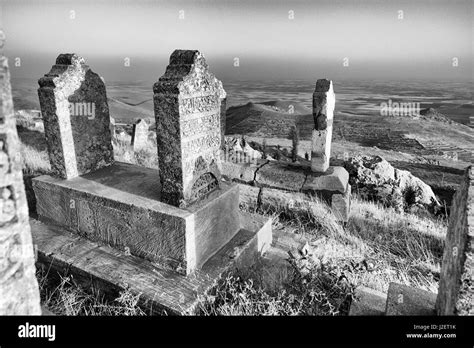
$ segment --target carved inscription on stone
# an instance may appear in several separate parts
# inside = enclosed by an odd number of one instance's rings
[[[208,65],[200,52],[193,51],[175,50],[170,58],[170,62],[165,73],[154,86],[154,100],[157,135],[162,201],[178,206],[184,206],[200,198],[200,194],[206,195],[209,191],[218,187],[220,178],[219,166],[222,135],[221,122],[221,100],[225,93],[222,87],[222,83],[208,70]],[[205,182],[207,172],[216,179],[214,185],[194,186],[202,175]],[[202,170],[196,171],[196,162],[199,158],[204,165]]]

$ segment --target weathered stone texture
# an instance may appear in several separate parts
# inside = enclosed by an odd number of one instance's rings
[[[446,239],[441,271],[439,288],[436,306],[437,315],[474,315],[474,167],[470,166],[466,171],[465,175],[461,184],[454,197],[453,201]]]
[[[20,156],[20,146],[13,114],[13,106],[7,58],[0,54],[0,315],[40,315],[41,311],[38,284],[35,276],[34,253],[28,218],[28,210],[22,174],[22,164]],[[0,30],[0,36],[4,34]]]
[[[387,295],[386,309],[385,311],[386,315],[409,316],[431,316],[435,314],[435,310],[436,294],[420,289],[396,283],[390,283]]]
[[[306,178],[306,174],[302,171],[295,170],[292,166],[284,163],[274,162],[270,162],[262,166],[256,173],[255,181],[260,185],[265,186],[289,190],[295,191],[299,191],[302,187],[304,183]]]
[[[353,299],[350,307],[349,316],[381,316],[385,315],[385,310],[387,295],[383,293],[373,289],[366,287],[362,286],[358,286],[355,290]]]
[[[351,206],[351,186],[347,184],[347,189],[345,193],[339,194],[333,194],[331,198],[331,208],[333,212],[340,221],[347,222],[349,218]]]
[[[170,58],[170,62],[165,73],[154,86],[154,109],[156,121],[160,179],[162,191],[162,201],[177,206],[187,206],[219,186],[220,178],[220,154],[222,137],[221,120],[221,100],[224,93],[221,82],[208,70],[208,66],[203,55],[199,51],[191,50],[175,50]]]
[[[240,193],[239,196],[239,202],[244,204],[251,208],[255,209],[258,208],[259,204],[259,196],[261,189],[258,187],[248,185],[244,184],[238,184]]]
[[[313,115],[315,127],[312,136],[312,143],[311,166],[312,170],[316,172],[324,172],[328,169],[330,157],[332,136],[333,120],[333,116],[335,105],[335,95],[333,89],[332,81],[325,79],[321,79],[316,82],[316,86],[313,95]]]
[[[222,161],[221,165],[222,171],[222,175],[230,180],[234,179],[241,182],[252,183],[255,179],[255,175],[257,171],[263,163],[251,164],[253,163],[236,163],[229,161]]]
[[[305,191],[320,191],[324,190],[331,191],[337,191],[341,193],[346,193],[349,180],[349,173],[342,167],[331,167],[323,174],[321,173],[309,174],[304,185],[302,189]]]
[[[117,162],[115,164],[89,174],[69,180],[63,180],[46,176],[33,178],[33,187],[37,201],[37,210],[40,220],[54,223],[89,239],[106,243],[120,250],[128,249],[132,255],[147,259],[182,273],[189,273],[198,268],[233,237],[241,227],[239,219],[239,191],[237,185],[222,184],[221,189],[213,192],[207,197],[184,209],[177,208],[159,201],[160,188],[156,183],[156,170]]]
[[[38,91],[51,165],[55,175],[65,179],[70,179],[86,173],[91,172],[113,163],[113,150],[111,140],[109,110],[105,85],[100,77],[87,66],[83,58],[73,54],[62,54],[57,57],[56,63],[47,74],[38,81],[40,87]]]
[[[141,119],[134,123],[133,126],[131,144],[133,148],[134,151],[138,151],[143,149],[147,147],[148,141],[148,134],[149,126],[148,124],[145,120]]]

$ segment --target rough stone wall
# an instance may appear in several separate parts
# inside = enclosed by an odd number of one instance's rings
[[[160,179],[162,190],[162,201],[177,206],[184,207],[216,187],[220,180],[220,154],[222,137],[221,122],[221,100],[225,95],[220,81],[208,70],[208,66],[203,55],[199,51],[189,50],[177,50],[172,53],[169,64],[165,73],[154,86],[154,108],[156,121]]]
[[[0,315],[41,315],[38,284],[35,276],[34,253],[29,223],[28,210],[24,188],[22,172],[22,164],[20,156],[20,145],[16,129],[16,124],[14,119],[9,70],[7,58],[0,54]],[[0,30],[0,37],[4,34]]]
[[[53,173],[60,178],[69,179],[91,172],[113,163],[113,150],[110,129],[110,118],[105,85],[102,79],[87,66],[83,58],[75,54],[60,54],[50,72],[40,79],[38,92],[44,123],[49,155]]]
[[[463,181],[454,196],[446,239],[445,247],[440,277],[440,282],[436,306],[437,315],[474,315],[474,167],[470,166],[466,171]]]

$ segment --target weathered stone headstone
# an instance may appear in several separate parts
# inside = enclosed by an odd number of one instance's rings
[[[16,128],[16,124],[13,114],[13,106],[7,58],[0,54],[0,315],[41,315],[39,291],[37,281],[35,276],[34,253],[29,223],[28,210],[22,174],[22,164],[20,156],[20,146]],[[0,31],[0,39],[4,32]],[[0,40],[0,47],[4,45]]]
[[[156,123],[162,201],[177,206],[185,206],[198,200],[216,189],[219,185],[221,179],[220,170],[220,153],[222,137],[221,120],[221,99],[223,95],[222,83],[209,71],[204,56],[197,50],[175,50],[170,58],[170,62],[165,73],[154,86],[154,107]]]
[[[311,167],[314,172],[325,172],[329,167],[331,148],[333,121],[333,116],[335,105],[335,94],[334,94],[332,81],[325,79],[318,79],[316,85],[313,95],[313,115],[315,127],[312,134],[312,144]]]
[[[474,167],[470,166],[466,171],[465,175],[461,184],[454,197],[453,202],[446,239],[444,252],[440,276],[440,281],[438,295],[436,303],[436,311],[438,315],[474,315]]]
[[[134,151],[138,151],[147,147],[148,141],[148,132],[149,126],[148,124],[145,120],[141,119],[134,124],[133,123],[132,137],[131,144]]]
[[[96,170],[109,165],[113,163],[113,149],[111,141],[109,109],[107,99],[105,85],[99,75],[93,72],[85,63],[84,59],[75,54],[60,54],[49,73],[39,80],[39,87],[38,92],[48,146],[48,150],[52,169],[56,175],[67,180]]]

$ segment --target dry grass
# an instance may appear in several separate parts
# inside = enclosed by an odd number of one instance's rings
[[[112,300],[108,299],[99,291],[93,287],[86,290],[76,283],[71,275],[56,275],[53,277],[49,276],[49,271],[42,268],[37,270],[37,276],[39,284],[42,305],[49,309],[53,313],[58,315],[85,316],[140,316],[146,314],[138,305],[139,299],[139,295],[135,295],[128,291],[121,292],[119,296]]]
[[[22,162],[25,174],[29,174],[46,173],[50,171],[51,169],[47,152],[46,151],[40,152],[30,145],[22,144],[21,149],[21,154]]]
[[[273,218],[274,231],[283,230],[298,234],[306,244],[302,250],[293,250],[287,261],[287,269],[283,273],[281,265],[275,266],[272,261],[260,260],[252,269],[222,279],[213,293],[204,300],[200,314],[209,315],[347,315],[355,286],[363,285],[386,292],[391,281],[437,292],[439,272],[446,229],[446,221],[409,214],[401,214],[373,203],[354,200],[349,221],[345,227],[340,224],[324,203],[318,203],[306,212],[292,212],[285,208],[259,212]],[[279,282],[268,282],[269,276]]]

